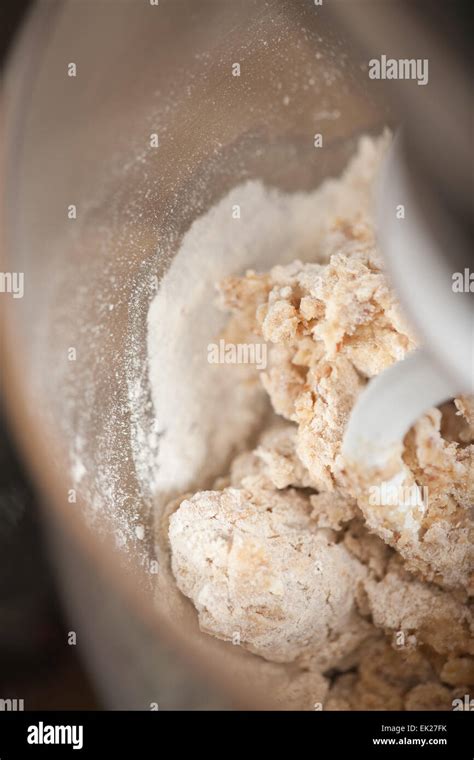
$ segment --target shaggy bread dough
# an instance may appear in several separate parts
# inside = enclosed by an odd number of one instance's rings
[[[441,433],[442,413],[435,409],[424,415],[411,432],[405,446],[391,464],[393,470],[368,481],[347,472],[340,452],[345,426],[358,395],[368,379],[400,359],[416,346],[416,340],[403,318],[398,304],[380,267],[371,228],[367,221],[350,223],[337,219],[327,241],[328,260],[327,264],[303,264],[299,262],[273,268],[268,274],[249,273],[243,278],[230,278],[221,286],[221,302],[233,311],[232,332],[242,316],[241,327],[268,341],[269,369],[260,376],[276,413],[297,424],[293,437],[298,463],[290,465],[296,473],[302,463],[307,471],[305,484],[319,491],[355,497],[369,527],[402,554],[409,566],[428,580],[453,588],[462,585],[472,594],[474,590],[471,505],[474,497],[474,445],[466,444],[472,437],[473,403],[469,398],[455,399],[454,404],[465,423],[458,423],[457,440],[444,439]],[[410,494],[424,486],[429,492],[428,503],[399,504],[372,504],[370,498],[372,485],[399,473],[399,489]],[[283,463],[280,457],[273,462],[276,467]]]
[[[428,489],[428,502],[410,508],[373,505],[369,497],[371,484],[346,471],[341,452],[342,437],[355,400],[368,380],[415,349],[417,342],[385,277],[376,248],[368,200],[374,172],[387,141],[362,140],[358,153],[339,182],[351,198],[356,186],[362,199],[341,217],[337,204],[318,241],[319,263],[278,265],[266,273],[227,278],[219,284],[220,305],[232,313],[225,334],[226,340],[265,341],[268,348],[268,369],[259,376],[278,417],[262,435],[255,449],[236,456],[227,477],[217,479],[214,489],[178,501],[169,525],[172,569],[180,590],[195,603],[202,631],[236,642],[269,661],[296,664],[327,693],[325,709],[444,709],[473,679],[473,615],[467,599],[473,593],[472,508],[474,501],[474,399],[462,397],[424,415],[408,434],[393,468],[403,475],[399,485]]]
[[[393,471],[403,473],[398,486],[409,493],[421,486],[428,489],[429,499],[423,510],[416,502],[408,509],[395,502],[392,508],[370,503],[370,481],[351,482],[351,473],[345,473],[340,451],[344,430],[358,394],[369,378],[405,355],[416,345],[399,312],[399,308],[378,266],[371,233],[359,224],[358,233],[338,223],[343,232],[342,251],[332,255],[327,265],[294,263],[285,267],[275,267],[268,275],[261,275],[261,288],[256,288],[256,274],[249,275],[254,322],[250,325],[250,313],[247,306],[245,280],[226,282],[222,292],[234,310],[233,322],[239,319],[239,308],[245,316],[245,326],[269,342],[269,370],[260,376],[276,412],[297,424],[292,433],[286,433],[286,452],[273,454],[273,463],[263,445],[260,455],[273,470],[272,480],[277,487],[293,484],[312,487],[319,491],[355,496],[369,526],[403,555],[412,569],[427,579],[452,588],[462,585],[473,594],[473,541],[471,507],[474,502],[474,445],[465,443],[472,435],[472,400],[456,399],[454,403],[465,423],[458,423],[458,440],[447,440],[441,435],[442,413],[435,409],[425,414],[408,436],[405,447],[393,464]],[[293,441],[296,458],[288,453]],[[453,415],[452,410],[445,410],[445,416]],[[301,465],[306,468],[302,482]]]
[[[407,646],[428,645],[434,652],[451,657],[464,654],[474,655],[474,620],[473,609],[460,594],[458,598],[432,584],[421,582],[403,570],[398,556],[389,562],[387,571],[381,580],[368,579],[365,585],[369,608],[375,625],[389,633],[398,635]]]
[[[169,533],[172,549],[172,568],[180,590],[193,601],[198,611],[201,629],[231,641],[237,637],[240,643],[255,653],[275,662],[291,662],[309,655],[323,669],[331,667],[363,639],[368,627],[357,613],[355,597],[358,585],[365,576],[366,569],[343,545],[337,544],[329,531],[317,527],[311,516],[312,508],[309,499],[291,488],[283,492],[258,487],[255,483],[253,489],[226,488],[222,491],[205,491],[185,500],[171,518]]]
[[[336,220],[338,248],[331,256],[327,265],[294,263],[285,267],[277,266],[261,278],[261,288],[256,292],[255,283],[256,275],[252,272],[240,281],[225,282],[222,291],[223,302],[234,310],[234,323],[243,313],[246,328],[263,337],[269,344],[269,370],[260,376],[277,413],[297,423],[297,452],[316,486],[324,490],[334,490],[337,478],[337,463],[344,428],[355,400],[367,379],[404,356],[415,346],[414,339],[405,325],[394,297],[389,289],[378,262],[372,234],[367,225],[347,226]],[[247,307],[245,281],[249,277],[252,302],[258,292],[262,301],[254,307],[254,320],[251,324]]]
[[[337,675],[334,679],[324,704],[325,710],[416,710],[420,709],[437,710],[445,710],[452,709],[452,701],[457,695],[456,690],[441,683],[435,668],[428,658],[417,650],[403,651],[396,651],[380,638],[377,642],[371,642],[362,649],[357,669],[353,672]]]

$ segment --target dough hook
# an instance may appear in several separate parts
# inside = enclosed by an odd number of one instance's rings
[[[402,133],[397,135],[387,155],[380,176],[377,196],[376,225],[379,244],[395,289],[427,348],[418,349],[402,361],[391,366],[369,382],[354,407],[344,437],[342,451],[345,462],[364,470],[384,467],[401,444],[408,430],[425,411],[444,402],[457,394],[474,394],[474,312],[469,294],[453,292],[453,273],[449,268],[449,260],[443,256],[438,238],[428,226],[419,206],[406,166]]]

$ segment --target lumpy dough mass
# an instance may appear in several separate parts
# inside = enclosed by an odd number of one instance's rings
[[[201,629],[230,641],[236,636],[253,652],[275,662],[291,662],[298,658],[317,657],[323,667],[330,667],[365,635],[364,623],[356,612],[355,596],[359,580],[363,578],[365,569],[345,547],[334,542],[326,530],[318,528],[311,516],[312,508],[309,499],[293,489],[283,491],[254,487],[249,483],[245,489],[227,488],[220,492],[202,492],[184,501],[170,520],[170,538],[173,549],[172,567],[180,589],[193,600],[198,610]]]
[[[425,511],[413,512],[409,526],[403,511],[372,505],[367,496],[369,484],[354,484],[341,456],[342,437],[354,402],[367,381],[417,347],[417,338],[405,320],[383,270],[375,242],[369,202],[374,175],[388,140],[387,136],[374,140],[365,137],[334,191],[334,208],[320,234],[317,263],[294,262],[263,273],[250,272],[218,282],[219,305],[231,314],[224,337],[266,341],[269,365],[258,375],[276,414],[253,450],[240,454],[213,490],[199,492],[180,501],[170,519],[169,530],[172,569],[180,591],[194,602],[202,631],[239,644],[269,661],[299,664],[306,673],[329,677],[324,709],[451,709],[451,700],[468,691],[474,680],[472,510],[474,502],[474,399],[462,397],[424,415],[406,437],[399,463],[406,484],[425,486],[429,495]]]

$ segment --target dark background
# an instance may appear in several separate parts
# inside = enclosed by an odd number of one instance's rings
[[[8,49],[14,39],[20,25],[32,4],[32,0],[3,0],[1,14],[0,37],[0,64],[3,66]]]

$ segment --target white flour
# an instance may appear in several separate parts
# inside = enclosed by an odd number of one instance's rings
[[[375,151],[374,142],[367,140],[363,142],[358,157],[352,162],[344,186],[340,180],[328,180],[313,193],[289,194],[267,188],[260,181],[251,181],[237,186],[205,214],[196,220],[184,237],[179,250],[162,280],[148,313],[148,347],[149,379],[159,444],[145,450],[141,446],[133,448],[137,471],[152,473],[152,490],[160,505],[163,498],[203,483],[223,470],[236,447],[242,447],[259,424],[265,407],[259,387],[239,386],[235,368],[216,367],[207,363],[207,345],[215,340],[227,319],[215,307],[215,283],[227,275],[243,273],[247,269],[265,270],[277,263],[287,263],[295,259],[316,261],[322,257],[317,245],[336,210],[349,218],[360,209],[366,211],[367,192],[361,192],[361,166],[372,172],[371,153]],[[233,209],[240,206],[240,219],[233,218]],[[149,442],[158,444],[156,437]],[[149,458],[146,466],[143,457]]]

